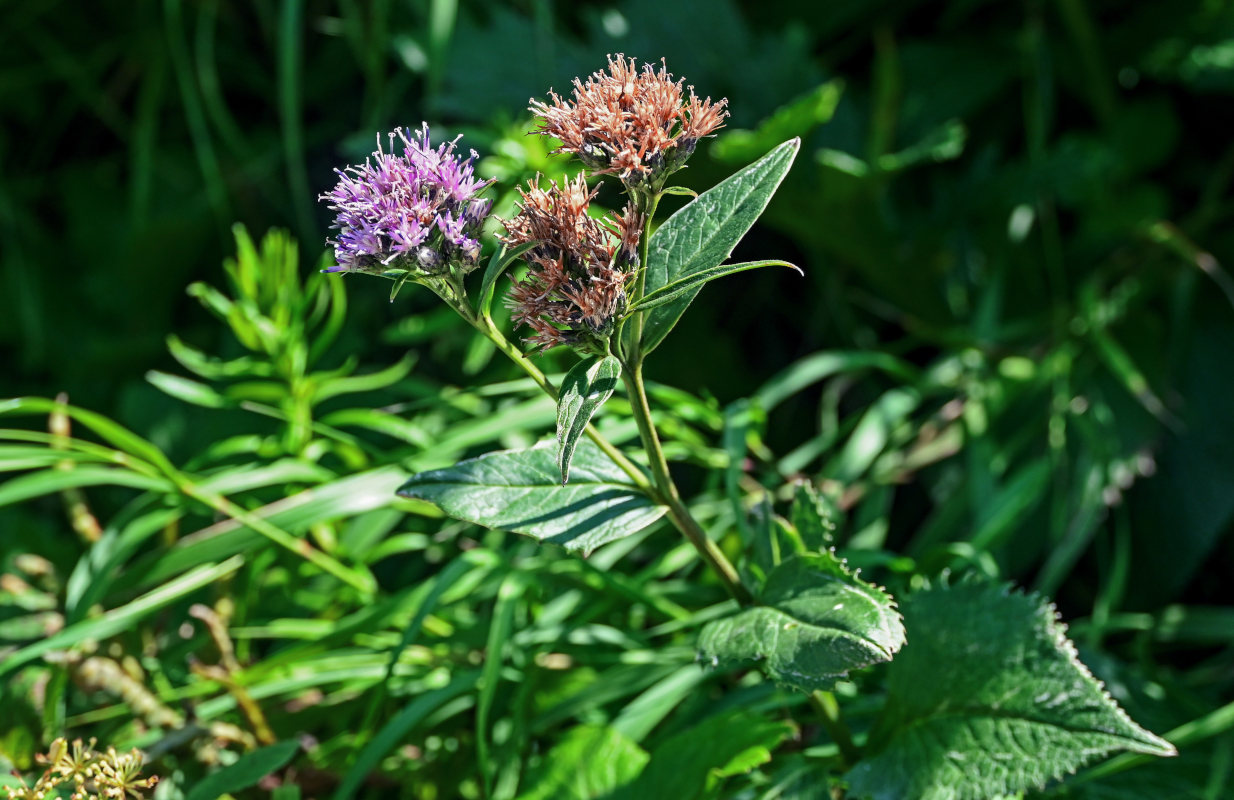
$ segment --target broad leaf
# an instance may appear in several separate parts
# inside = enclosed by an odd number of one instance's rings
[[[694,296],[702,285],[713,280],[733,274],[769,266],[781,266],[796,270],[800,274],[804,274],[799,267],[788,262],[777,260],[764,260],[760,261],[723,264],[696,272],[673,281],[653,291],[647,293],[629,309],[628,313],[647,311],[667,305],[687,295]]]
[[[903,611],[910,644],[890,668],[886,718],[872,739],[871,754],[848,774],[853,796],[886,800],[909,797],[943,800],[982,800],[995,795],[1014,794],[1062,777],[1093,759],[1120,750],[1163,756],[1175,754],[1174,746],[1134,724],[1079,661],[1053,606],[1037,597],[1015,593],[998,584],[972,582],[918,592],[905,601]]]
[[[527,779],[527,789],[517,800],[585,800],[607,797],[620,786],[635,779],[648,761],[648,754],[632,740],[613,728],[594,725],[584,725],[572,729],[559,741]]]
[[[578,363],[568,372],[563,381],[558,401],[557,438],[559,445],[559,465],[562,486],[568,483],[570,465],[575,449],[593,415],[614,392],[621,373],[621,364],[614,356],[588,358]]]
[[[739,171],[699,196],[672,215],[651,237],[646,267],[645,294],[650,294],[678,280],[721,264],[761,214],[790,167],[800,146],[800,139],[792,139],[778,146],[761,159]],[[699,285],[671,303],[649,311],[644,323],[643,350],[649,353],[665,338],[698,292]]]
[[[397,491],[402,496],[430,501],[452,517],[484,526],[523,534],[588,554],[598,546],[635,533],[664,515],[666,507],[653,503],[615,464],[596,447],[583,440],[575,451],[572,468],[574,479],[569,486],[561,486],[556,443],[546,442],[529,449],[494,452],[444,469],[416,474]]]
[[[892,598],[880,588],[859,580],[831,553],[790,557],[771,572],[757,605],[740,611],[736,615],[708,623],[699,636],[700,658],[714,665],[744,661],[761,661],[769,675],[780,682],[806,691],[830,687],[837,678],[856,668],[890,660],[905,641],[904,628]]]

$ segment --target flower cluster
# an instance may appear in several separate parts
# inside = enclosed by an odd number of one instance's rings
[[[598,190],[589,190],[582,175],[561,185],[551,181],[548,190],[539,187],[539,177],[520,192],[522,199],[517,216],[504,223],[508,234],[502,240],[509,246],[536,243],[524,256],[530,271],[511,290],[509,301],[516,322],[530,327],[535,333],[525,341],[548,348],[563,344],[587,346],[607,337],[626,306],[626,284],[638,268],[638,243],[643,224],[642,215],[628,205],[622,214],[599,220],[588,215],[589,205]]]
[[[454,152],[458,139],[433,149],[426,125],[410,137],[404,128],[388,134],[390,152],[383,152],[379,135],[377,150],[363,164],[336,171],[340,178],[333,190],[321,196],[337,214],[333,227],[340,232],[329,242],[334,248],[338,265],[327,271],[360,271],[380,274],[396,268],[420,275],[439,275],[453,268],[466,272],[477,264],[480,253],[479,233],[492,201],[476,196],[492,182],[478,180],[474,174],[475,151],[464,161]],[[401,143],[402,154],[392,152]]]
[[[574,79],[573,103],[550,91],[551,103],[532,100],[530,109],[541,121],[537,133],[557,138],[563,143],[557,151],[576,154],[586,167],[598,173],[616,173],[628,187],[648,186],[657,191],[667,176],[683,166],[700,140],[722,126],[727,101],[699,100],[690,86],[686,97],[681,80],[674,82],[662,61],[659,71],[647,63],[639,71],[634,60],[619,54],[609,57],[607,71],[594,72],[585,83]]]
[[[121,753],[110,747],[105,753],[94,750],[95,739],[84,744],[79,738],[70,744],[62,737],[53,742],[47,755],[36,756],[47,768],[33,786],[5,787],[10,800],[39,800],[54,796],[58,786],[65,784],[72,788],[70,796],[71,800],[141,800],[143,790],[152,788],[159,782],[157,777],[140,778],[143,761],[141,753],[137,750]]]

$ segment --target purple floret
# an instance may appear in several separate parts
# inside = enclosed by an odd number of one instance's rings
[[[476,196],[492,182],[477,179],[474,173],[475,151],[465,160],[454,153],[458,139],[433,147],[426,124],[411,137],[403,127],[388,134],[390,152],[384,152],[378,136],[378,148],[364,163],[336,171],[340,178],[333,190],[320,196],[337,213],[332,227],[340,232],[327,243],[334,247],[338,266],[327,271],[360,271],[380,273],[390,269],[404,269],[423,274],[435,274],[455,266],[465,272],[476,265],[480,256],[479,233],[492,201]],[[393,152],[401,144],[402,154]]]

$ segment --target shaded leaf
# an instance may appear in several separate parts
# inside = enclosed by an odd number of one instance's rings
[[[517,800],[589,800],[608,796],[614,790],[637,777],[649,759],[647,753],[632,740],[613,728],[594,725],[583,725],[572,729],[556,744],[528,779],[528,788]]]
[[[836,678],[858,668],[890,660],[905,641],[904,628],[892,597],[880,588],[859,580],[830,552],[815,555],[793,556],[772,571],[756,606],[740,610],[736,615],[708,623],[700,634],[698,645],[700,658],[714,665],[753,660],[764,661],[767,673],[777,681],[806,691],[830,687]]]
[[[194,784],[184,800],[210,800],[254,786],[265,777],[286,765],[300,748],[297,741],[291,740],[277,743],[244,755],[228,766],[206,776]]]
[[[1156,755],[1174,755],[1174,746],[1134,724],[1079,661],[1053,606],[1038,597],[1010,592],[1006,586],[972,582],[918,592],[905,601],[903,611],[910,644],[890,668],[888,679],[888,712],[870,747],[872,754],[848,773],[854,797],[976,800],[1023,791],[1062,777],[1095,758],[1120,750]]]
[[[637,532],[662,516],[667,509],[652,502],[605,454],[587,442],[580,442],[573,459],[574,480],[569,486],[561,486],[556,443],[548,442],[529,449],[494,452],[447,468],[415,475],[397,491],[402,496],[430,501],[452,517],[488,527],[524,534],[588,554],[598,546]]]

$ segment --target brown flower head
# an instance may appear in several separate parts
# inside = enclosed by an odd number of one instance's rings
[[[590,191],[581,175],[560,185],[551,181],[547,190],[540,188],[539,176],[520,192],[522,199],[517,216],[504,222],[507,233],[502,239],[510,248],[531,242],[536,245],[523,256],[529,266],[527,276],[513,286],[508,299],[516,323],[528,325],[535,333],[525,341],[548,348],[565,343],[584,346],[601,343],[611,333],[613,324],[626,307],[625,283],[633,276],[638,264],[637,248],[642,225],[641,215],[629,204],[622,214],[600,220],[588,215],[589,205],[599,188]]]
[[[637,70],[635,60],[619,55],[609,56],[607,70],[594,73],[584,82],[574,79],[573,103],[550,91],[550,103],[532,99],[530,109],[540,120],[540,128],[533,132],[558,138],[563,144],[556,152],[575,153],[585,165],[597,173],[616,173],[629,188],[647,185],[658,190],[667,176],[684,166],[700,139],[722,126],[727,100],[700,100],[689,86],[683,93],[683,80],[673,81],[663,62],[658,70],[650,63]]]

